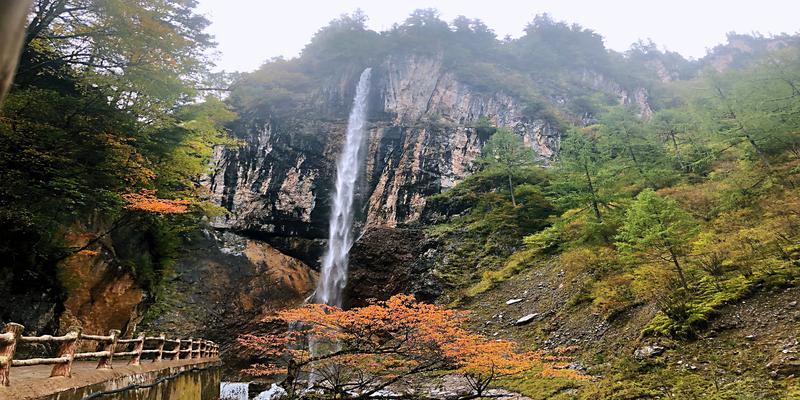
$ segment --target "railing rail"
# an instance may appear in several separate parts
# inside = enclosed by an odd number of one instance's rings
[[[14,323],[8,323],[0,335],[0,386],[10,386],[10,367],[42,365],[54,365],[50,377],[62,376],[70,377],[73,360],[98,359],[97,369],[111,369],[113,357],[131,357],[127,365],[140,365],[142,356],[152,356],[152,362],[160,362],[166,360],[215,358],[219,356],[219,346],[212,341],[201,339],[169,339],[162,333],[158,336],[147,336],[142,332],[135,338],[119,339],[120,330],[110,330],[108,336],[84,334],[80,327],[71,327],[64,336],[43,335],[39,336],[22,336],[24,326]],[[56,343],[60,345],[56,357],[44,358],[14,359],[16,348],[20,343],[47,344]],[[93,341],[103,345],[102,351],[75,353],[82,341]],[[115,351],[118,345],[133,346],[131,351]],[[155,343],[155,348],[145,349],[147,342]],[[165,346],[171,346],[170,350],[165,350]]]

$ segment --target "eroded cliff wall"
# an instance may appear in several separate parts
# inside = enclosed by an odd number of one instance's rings
[[[484,120],[514,130],[545,162],[556,154],[561,133],[550,122],[525,115],[525,104],[502,92],[479,93],[459,81],[437,57],[391,56],[373,68],[373,81],[370,94],[370,125],[363,184],[357,192],[360,213],[357,217],[360,228],[395,227],[414,223],[420,217],[427,197],[452,187],[471,173],[484,143],[492,131],[478,128],[479,121]],[[314,265],[319,255],[319,241],[324,238],[327,228],[330,189],[333,185],[335,163],[346,128],[346,119],[358,70],[354,68],[334,77],[308,96],[311,111],[294,116],[276,118],[265,116],[243,124],[244,130],[236,133],[245,141],[239,149],[218,149],[213,162],[213,171],[205,180],[212,200],[228,209],[231,213],[212,222],[216,228],[235,231],[267,240],[289,254],[297,256]]]

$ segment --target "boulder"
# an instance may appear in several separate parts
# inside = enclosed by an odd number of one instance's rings
[[[518,320],[513,324],[518,326],[527,324],[531,322],[537,318],[539,314],[537,313],[532,313],[524,316],[518,319]]]
[[[648,345],[638,348],[634,352],[634,358],[641,360],[643,359],[655,357],[660,355],[664,353],[665,348],[662,346],[656,345]]]

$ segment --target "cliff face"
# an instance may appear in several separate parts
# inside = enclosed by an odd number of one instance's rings
[[[104,334],[110,329],[119,329],[126,335],[131,334],[141,321],[148,302],[148,293],[136,276],[135,267],[154,262],[156,251],[151,245],[146,233],[133,226],[121,224],[117,229],[113,229],[113,222],[96,214],[77,221],[62,232],[65,241],[73,248],[80,248],[97,238],[95,243],[84,250],[68,256],[53,265],[53,271],[3,276],[0,280],[0,294],[5,300],[6,307],[0,307],[0,320],[24,324],[26,334],[46,334],[62,332],[70,326],[81,325],[85,333]]]
[[[447,69],[440,58],[393,55],[373,67],[370,98],[368,141],[363,183],[355,195],[358,206],[357,229],[390,228],[412,224],[418,221],[428,197],[452,187],[471,173],[491,130],[476,127],[481,119],[511,129],[546,162],[556,155],[562,133],[546,119],[531,117],[526,103],[501,91],[476,91]],[[335,177],[335,163],[346,129],[347,118],[361,68],[351,67],[325,79],[317,89],[307,94],[298,113],[278,117],[266,115],[242,122],[238,133],[245,145],[237,149],[217,149],[211,174],[204,180],[212,200],[228,209],[231,213],[212,222],[215,227],[266,240],[284,252],[317,266],[327,234],[329,200]],[[637,104],[644,119],[652,114],[645,89],[626,90],[619,84],[595,72],[574,73],[573,79],[589,92],[599,92],[624,104]],[[550,99],[555,108],[563,107],[567,99]]]
[[[370,121],[364,178],[357,194],[360,212],[357,218],[360,228],[394,227],[414,223],[420,216],[428,196],[450,188],[470,174],[489,132],[475,127],[481,117],[513,130],[546,161],[556,153],[561,133],[546,121],[525,116],[523,104],[509,95],[499,92],[489,94],[475,92],[445,69],[440,58],[408,57],[390,57],[373,69],[370,97]],[[346,121],[359,71],[354,68],[328,80],[322,87],[308,95],[309,117],[264,118],[245,125],[245,132],[239,132],[245,143],[240,149],[219,149],[213,161],[213,172],[206,180],[212,200],[228,209],[231,215],[214,221],[214,226],[266,239],[283,250],[312,264],[317,262],[320,239],[326,238],[329,203],[329,192],[335,176],[335,163],[346,129]]]
[[[238,335],[245,332],[264,332],[270,326],[262,321],[276,311],[301,305],[316,287],[317,273],[299,260],[289,257],[263,242],[249,239],[229,232],[205,231],[186,244],[184,253],[174,265],[170,284],[162,300],[150,309],[142,324],[144,330],[155,332],[167,332],[173,335],[203,337],[219,342],[225,363],[225,376],[236,377],[240,368],[248,367],[256,359],[250,360],[251,354],[242,351],[236,342]]]

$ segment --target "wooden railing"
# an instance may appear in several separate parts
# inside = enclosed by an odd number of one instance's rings
[[[150,337],[140,334],[135,338],[119,339],[120,331],[111,329],[107,336],[83,334],[80,327],[72,327],[64,336],[22,336],[24,326],[14,323],[8,323],[0,337],[0,386],[9,386],[10,367],[41,365],[54,365],[50,377],[62,376],[70,377],[73,360],[98,359],[97,369],[111,369],[113,358],[130,357],[128,365],[140,365],[142,356],[152,356],[152,362],[158,362],[165,360],[196,359],[218,357],[220,348],[213,342],[201,339],[167,339],[163,333],[158,336]],[[56,357],[46,358],[13,359],[19,343],[48,344],[60,344]],[[78,353],[76,351],[82,341],[93,341],[103,345],[101,351]],[[131,351],[115,351],[119,345],[133,346]],[[145,343],[155,343],[154,349],[145,349]],[[165,346],[170,346],[170,350],[165,350]]]

